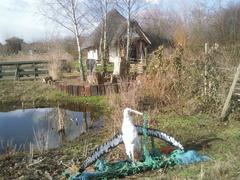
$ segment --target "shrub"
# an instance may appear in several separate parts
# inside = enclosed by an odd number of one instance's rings
[[[147,69],[146,74],[141,77],[141,85],[138,90],[140,97],[139,105],[143,106],[148,103],[150,108],[153,107],[161,109],[164,111],[167,109],[171,111],[175,111],[179,113],[183,113],[210,112],[217,113],[221,104],[224,102],[226,91],[229,85],[227,82],[227,76],[226,72],[222,71],[220,63],[225,61],[220,49],[219,51],[211,49],[207,55],[203,53],[193,54],[189,51],[185,50],[179,45],[176,49],[169,50],[160,47],[152,54],[150,56],[148,60],[149,63]]]

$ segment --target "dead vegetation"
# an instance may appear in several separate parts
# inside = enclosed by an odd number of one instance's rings
[[[177,138],[186,148],[195,149],[209,155],[214,160],[203,164],[192,165],[177,168],[172,171],[159,171],[149,172],[131,177],[142,179],[148,178],[155,179],[197,179],[229,179],[239,177],[238,158],[236,153],[239,142],[239,136],[237,132],[240,128],[238,122],[236,106],[232,106],[233,113],[229,117],[229,122],[220,122],[219,117],[232,80],[232,76],[235,72],[235,66],[236,62],[232,59],[235,55],[223,48],[215,49],[210,47],[207,53],[201,52],[197,54],[185,49],[182,49],[180,45],[177,49],[165,49],[161,47],[150,55],[146,73],[137,77],[136,81],[130,82],[130,88],[124,87],[124,84],[129,84],[129,82],[122,82],[121,90],[119,94],[113,94],[108,97],[109,102],[112,111],[111,116],[112,123],[108,124],[110,130],[114,133],[121,130],[122,116],[122,112],[125,107],[130,107],[138,110],[147,112],[149,115],[149,126],[166,132]],[[108,157],[124,157],[124,149],[119,148]],[[142,125],[142,120],[135,118],[134,123]],[[162,146],[160,142],[159,148]]]
[[[145,74],[138,76],[136,81],[130,82],[130,88],[124,88],[124,85],[129,83],[123,81],[119,95],[111,95],[109,98],[111,106],[113,110],[113,117],[116,117],[115,111],[119,111],[128,106],[138,109],[148,111],[148,110],[160,112],[164,114],[171,113],[182,115],[188,115],[200,113],[210,113],[213,115],[218,116],[227,93],[231,79],[229,78],[234,71],[234,64],[230,60],[231,58],[224,49],[210,49],[207,54],[204,53],[194,54],[190,51],[184,50],[180,44],[176,49],[166,49],[161,46],[153,53],[149,56],[148,63],[149,61]],[[118,116],[122,113],[118,112]]]

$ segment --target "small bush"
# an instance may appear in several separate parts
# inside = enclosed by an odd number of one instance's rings
[[[107,63],[107,73],[112,73],[113,72],[114,64],[113,63],[109,63],[108,65]],[[100,72],[98,73],[103,72],[103,66],[101,65],[97,65],[96,68],[96,72]]]

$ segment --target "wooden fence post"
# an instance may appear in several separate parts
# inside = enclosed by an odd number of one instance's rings
[[[35,63],[33,63],[34,73],[34,77],[36,80],[37,73],[37,69]]]
[[[0,78],[2,78],[2,66],[0,64]]]
[[[222,111],[221,115],[221,119],[224,119],[226,116],[227,111],[229,107],[232,96],[236,85],[240,74],[240,63],[237,69],[237,72],[235,74],[234,79],[231,86],[227,97],[223,108]]]
[[[207,62],[208,48],[208,43],[205,43],[205,56],[204,71],[204,94],[206,97],[207,93]]]
[[[19,64],[16,64],[15,78],[15,80],[19,80]]]

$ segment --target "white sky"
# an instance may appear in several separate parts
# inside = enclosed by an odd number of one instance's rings
[[[0,42],[3,44],[5,39],[15,36],[22,38],[27,42],[31,42],[36,40],[48,38],[52,36],[65,36],[70,34],[66,30],[60,27],[56,27],[53,23],[47,22],[41,15],[37,13],[38,11],[39,3],[41,3],[41,0],[0,0]],[[192,2],[198,0],[144,0],[147,2],[154,4],[160,2],[161,6],[168,6],[174,7],[175,3],[184,4],[188,4]]]
[[[52,34],[56,35],[57,34],[66,34],[66,31],[61,28],[57,27],[51,23],[46,21],[38,12],[37,10],[39,0],[0,0],[0,42],[3,43],[5,39],[15,36],[22,38],[27,42],[31,42],[35,40],[47,38]]]

